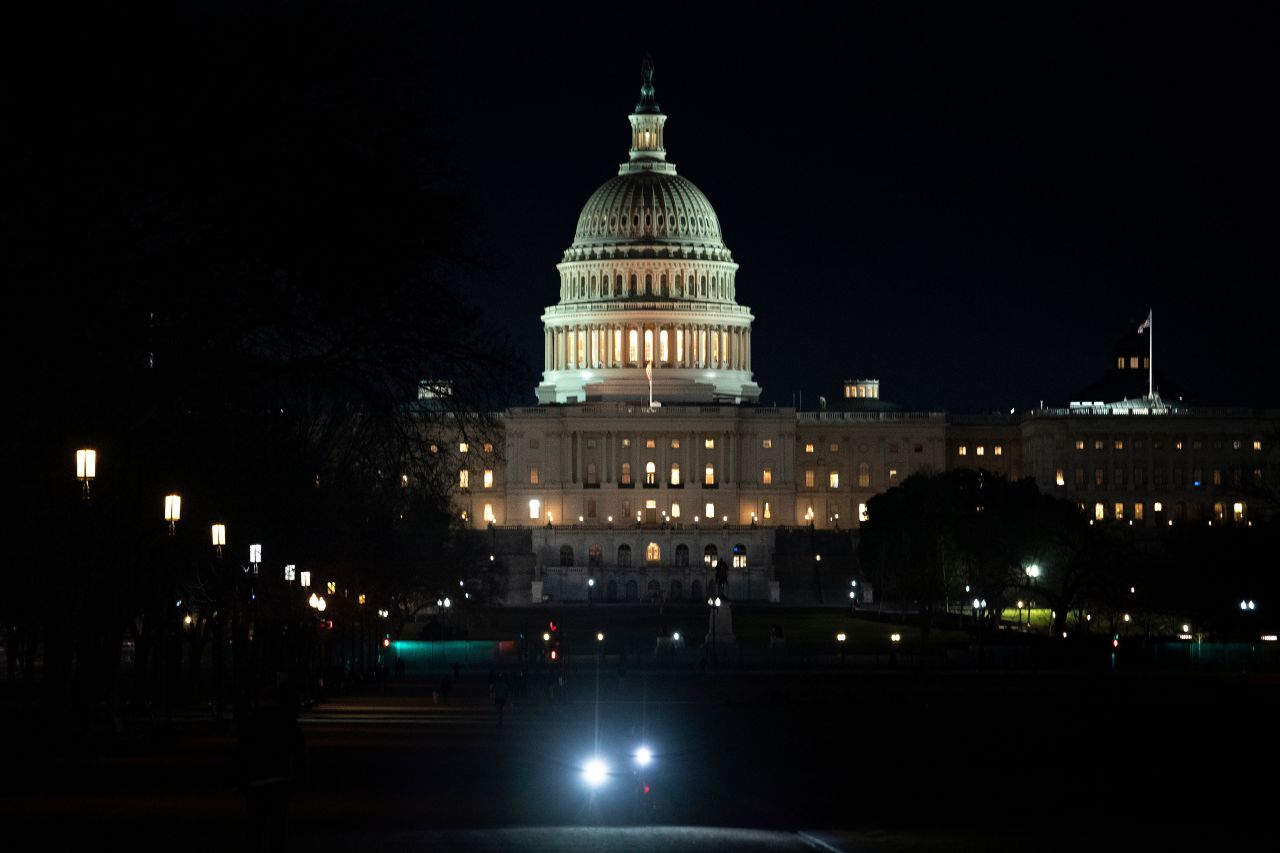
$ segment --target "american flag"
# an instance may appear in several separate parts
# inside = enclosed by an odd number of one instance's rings
[[[1148,317],[1144,321],[1139,327],[1137,331],[1139,335],[1140,334],[1149,329],[1151,325],[1152,317],[1152,313],[1149,311]]]

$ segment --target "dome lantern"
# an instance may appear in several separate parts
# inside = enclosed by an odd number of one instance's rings
[[[666,118],[655,101],[653,82],[654,65],[651,58],[646,55],[641,68],[642,85],[641,98],[629,118],[632,130],[630,162],[621,164],[619,175],[648,171],[675,173],[675,165],[666,163],[666,153],[664,141],[664,127]]]

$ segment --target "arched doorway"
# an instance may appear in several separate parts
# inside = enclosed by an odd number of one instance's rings
[[[682,599],[682,583],[678,580],[673,580],[671,583],[669,597],[672,601],[677,601]]]
[[[613,602],[617,602],[617,585],[616,581],[611,579],[608,582],[606,590],[607,590],[606,595],[608,601]]]
[[[661,595],[661,583],[657,580],[650,580],[647,586],[647,598],[652,601],[656,601]]]
[[[626,591],[625,593],[627,601],[638,601],[638,586],[636,580],[628,580],[626,586]]]
[[[702,590],[700,581],[694,579],[691,584],[690,595],[692,600],[696,602],[702,598]]]

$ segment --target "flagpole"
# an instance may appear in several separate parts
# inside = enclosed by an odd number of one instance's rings
[[[1147,397],[1156,397],[1156,324],[1152,322],[1156,314],[1156,309],[1147,311]]]

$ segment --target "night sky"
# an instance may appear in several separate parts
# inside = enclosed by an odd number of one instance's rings
[[[1205,7],[1202,18],[1166,6],[1157,14],[1026,4],[995,11],[887,7],[751,17],[735,7],[712,11],[674,3],[615,8],[443,11],[438,4],[296,4],[270,6],[358,18],[353,34],[383,31],[367,42],[371,68],[391,42],[402,55],[388,65],[429,130],[429,170],[457,191],[476,263],[466,277],[467,294],[527,361],[523,403],[531,403],[542,365],[541,310],[558,299],[556,264],[570,243],[581,206],[627,156],[629,114],[639,95],[641,57],[653,54],[657,100],[667,116],[668,157],[710,198],[739,269],[737,298],[755,313],[753,364],[765,403],[816,405],[819,395],[835,398],[843,378],[878,377],[885,398],[915,409],[978,411],[1060,403],[1102,374],[1115,341],[1155,309],[1156,367],[1204,402],[1280,406],[1274,345],[1273,238],[1276,169],[1274,21]],[[75,91],[77,75],[100,76],[116,37],[129,62],[151,75],[148,52],[179,57],[192,19],[170,29],[164,16],[103,28],[92,63],[66,46],[94,36],[72,15],[9,31],[9,83],[21,92]],[[236,11],[209,3],[188,5],[234,31]]]
[[[460,22],[434,27],[430,41],[440,114],[485,226],[502,297],[493,314],[532,361],[541,358],[540,310],[557,298],[555,264],[570,243],[580,206],[626,157],[629,112],[638,97],[638,58],[653,53],[657,100],[668,117],[668,157],[709,196],[740,270],[738,296],[756,314],[753,365],[766,402],[789,404],[798,391],[809,409],[847,377],[879,377],[884,397],[914,408],[980,411],[1062,401],[1101,374],[1116,339],[1155,309],[1156,365],[1206,402],[1274,405],[1279,399],[1271,325],[1275,315],[1273,264],[1263,258],[1274,224],[1274,58],[1270,22],[1225,14],[1203,19],[1165,6],[1158,15],[1042,9],[1043,3],[976,15],[969,4],[944,11],[865,10],[782,17],[691,13],[688,5],[608,20],[598,17],[506,21],[500,30]]]

